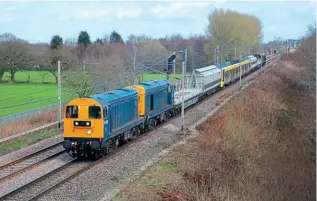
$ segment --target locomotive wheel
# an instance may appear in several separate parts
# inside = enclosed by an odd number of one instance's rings
[[[99,160],[97,159],[101,158],[101,156],[100,151],[94,151],[90,156],[91,159],[94,160]]]

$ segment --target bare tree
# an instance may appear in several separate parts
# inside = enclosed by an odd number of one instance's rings
[[[92,75],[88,72],[78,72],[74,74],[73,72],[68,72],[68,75],[64,73],[63,85],[64,85],[71,89],[73,93],[78,95],[80,97],[84,97],[92,95],[95,93],[95,87],[93,87],[93,75]]]
[[[22,69],[26,69],[30,68],[30,64],[32,60],[32,56],[28,53],[28,46],[26,42],[22,40],[17,38],[15,35],[9,33],[5,33],[1,35],[0,36],[0,49],[1,54],[0,59],[1,59],[0,64],[1,62],[0,69],[0,78],[2,79],[4,72],[7,71],[10,73],[10,78],[11,82],[15,82],[15,81],[14,77],[16,72]]]
[[[133,49],[133,67],[135,70],[136,64],[136,57],[139,46],[139,37],[138,37],[134,35],[130,35],[128,38],[127,45],[130,45],[130,43]]]

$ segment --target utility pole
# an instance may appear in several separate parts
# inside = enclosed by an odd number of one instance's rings
[[[261,42],[261,51],[260,55],[261,67],[261,73],[263,73],[263,69],[262,60],[262,53],[263,49],[262,51],[263,45]]]
[[[61,63],[59,59],[58,61],[58,129],[61,130],[62,113],[62,109],[61,106],[62,108],[61,99]]]
[[[133,47],[132,45],[134,52],[134,56],[133,60],[134,70],[136,66],[136,59],[137,47],[138,49],[137,45],[138,43],[137,38],[134,38]]]
[[[83,72],[87,71],[86,70],[86,63],[84,59],[83,61]]]
[[[219,45],[217,45],[216,50],[216,65],[220,64],[219,63]]]
[[[192,62],[190,71],[193,71],[195,69],[194,66],[194,55],[192,51],[192,60],[191,64]]]
[[[175,77],[175,64],[176,66],[175,61],[174,59],[173,64],[173,71]]]
[[[236,39],[235,42],[235,61],[237,59],[236,54]]]
[[[181,111],[181,132],[184,133],[184,96],[185,80],[184,82],[185,76],[185,62],[182,62],[182,104],[181,108],[182,106]]]
[[[175,77],[175,58],[173,61],[173,71]],[[173,55],[176,55],[176,52],[173,52]]]
[[[185,69],[184,74],[188,73],[187,72],[187,56],[188,58],[187,51],[187,47],[184,51],[185,56],[184,61],[185,59]]]
[[[165,55],[163,55],[163,59],[164,63],[162,72],[164,72],[164,68],[166,67],[166,60],[164,59],[166,59]]]
[[[239,79],[240,86],[240,90],[242,85],[241,80],[241,76],[242,72],[241,67],[241,63],[240,61],[239,66],[240,72],[239,70],[240,77],[239,75],[240,79],[239,77],[240,81]],[[243,58],[243,54],[241,51],[241,61]],[[242,50],[243,48],[243,42],[242,44]]]
[[[136,58],[136,51],[134,51],[134,55],[133,62],[134,68],[135,70]]]

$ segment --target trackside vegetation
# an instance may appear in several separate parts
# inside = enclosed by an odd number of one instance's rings
[[[284,56],[282,61],[269,72],[258,77],[254,83],[227,103],[215,116],[210,118],[198,127],[201,135],[178,148],[157,164],[148,169],[141,178],[131,184],[118,195],[115,200],[149,200],[190,201],[199,200],[203,201],[212,200],[295,200],[313,200],[315,196],[315,126],[316,102],[309,89],[301,86],[296,87],[296,83],[304,77],[303,68],[295,66],[289,56]]]
[[[33,133],[25,136],[19,137],[9,142],[3,143],[0,144],[0,155],[3,155],[9,152],[11,152],[28,146],[44,139],[54,136],[58,134],[58,130],[56,129],[51,129],[49,130],[41,130],[43,131]]]

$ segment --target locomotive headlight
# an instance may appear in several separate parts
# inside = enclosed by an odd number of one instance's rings
[[[79,123],[77,122],[75,122],[75,124],[77,127]]]
[[[91,130],[88,130],[87,133],[89,136],[91,134]]]
[[[86,122],[86,125],[89,126],[89,122]]]

